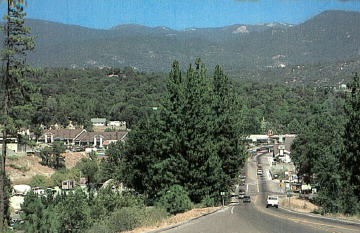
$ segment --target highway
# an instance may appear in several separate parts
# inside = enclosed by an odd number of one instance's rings
[[[360,225],[335,221],[328,219],[317,218],[292,212],[286,210],[273,208],[266,208],[265,199],[268,193],[281,193],[279,184],[273,181],[266,179],[266,174],[262,177],[258,177],[256,173],[257,167],[257,163],[261,163],[264,171],[268,170],[269,166],[267,158],[271,154],[260,154],[249,159],[245,168],[247,172],[246,185],[244,187],[251,196],[252,202],[248,203],[236,202],[213,214],[208,215],[171,229],[164,231],[170,233],[206,233],[270,233],[309,233],[313,232],[320,233],[328,232],[337,233],[349,233],[360,232]]]

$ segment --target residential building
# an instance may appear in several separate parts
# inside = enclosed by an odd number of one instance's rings
[[[106,118],[92,118],[91,121],[94,127],[95,126],[106,126]]]

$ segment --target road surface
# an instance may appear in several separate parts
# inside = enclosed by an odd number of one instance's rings
[[[281,209],[271,208],[265,208],[265,198],[269,192],[274,193],[282,193],[279,184],[273,181],[268,180],[267,173],[269,166],[267,158],[268,154],[263,154],[249,159],[246,168],[247,171],[246,186],[241,188],[247,189],[247,193],[251,195],[252,203],[242,203],[241,201],[223,209],[213,214],[199,218],[188,223],[163,232],[172,233],[239,233],[312,233],[310,232],[321,233],[329,232],[338,233],[349,233],[360,232],[360,225],[336,222],[328,219],[315,218],[308,216],[290,212]],[[257,167],[257,163],[261,163],[265,173],[263,177],[257,177],[256,173]]]

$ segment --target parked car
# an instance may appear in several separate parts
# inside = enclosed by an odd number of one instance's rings
[[[238,201],[238,197],[235,193],[231,193],[230,198],[230,203],[237,203]]]
[[[238,197],[239,199],[243,199],[245,195],[245,191],[243,190],[239,190],[239,194]]]
[[[262,169],[258,169],[257,171],[257,175],[263,175],[263,173]]]
[[[241,181],[245,181],[246,177],[245,175],[240,175],[239,177]]]
[[[267,203],[266,208],[268,208],[270,206],[278,208],[278,201],[279,203],[278,198],[278,196],[270,196],[270,194],[267,198]]]
[[[250,203],[251,201],[251,199],[249,195],[245,195],[243,199],[243,203]]]

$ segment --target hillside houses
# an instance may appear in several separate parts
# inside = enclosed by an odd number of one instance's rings
[[[92,118],[91,121],[93,128],[94,131],[98,132],[105,131],[106,129],[115,130],[113,131],[120,130],[127,130],[127,128],[126,121],[109,121],[105,118]]]
[[[69,146],[82,146],[102,148],[107,147],[110,143],[120,141],[125,142],[128,131],[104,132],[88,132],[84,129],[57,129],[53,130],[45,130],[43,134],[38,141],[48,144],[52,143],[56,141],[60,141]]]

